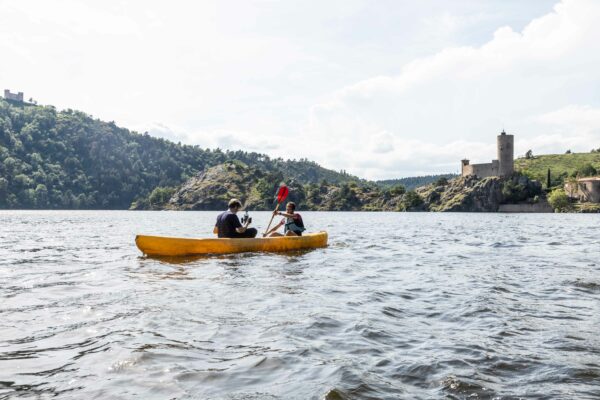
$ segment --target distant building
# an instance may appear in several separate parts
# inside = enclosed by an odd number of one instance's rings
[[[483,178],[491,176],[510,176],[514,171],[514,135],[507,135],[504,130],[497,137],[497,160],[492,160],[492,163],[478,164],[470,164],[469,159],[463,159],[461,162],[461,174],[463,177],[470,176],[475,176],[479,178]]]
[[[569,196],[570,198],[578,200],[583,202],[587,202],[600,203],[600,177],[586,177],[584,178],[578,178],[576,184],[566,183],[564,184],[565,191]]]
[[[11,93],[9,89],[5,89],[4,92],[4,97],[6,100],[10,100],[20,102],[24,102],[24,96],[23,92],[19,92],[15,94],[16,93]]]

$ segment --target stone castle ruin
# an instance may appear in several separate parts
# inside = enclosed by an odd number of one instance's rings
[[[511,175],[514,171],[514,135],[509,135],[503,130],[500,135],[497,136],[497,159],[492,161],[491,163],[477,164],[470,164],[468,159],[463,159],[461,162],[461,175],[464,177],[471,175],[481,179],[482,178],[493,176],[499,176],[503,177]]]
[[[4,92],[4,97],[6,100],[10,100],[20,102],[24,102],[24,96],[23,92],[19,92],[15,94],[16,93],[11,93],[9,89],[5,89]]]

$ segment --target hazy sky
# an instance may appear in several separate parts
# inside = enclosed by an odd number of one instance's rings
[[[534,154],[588,150],[600,147],[600,0],[511,0],[247,1],[164,1],[0,0],[0,86],[59,108],[78,109],[131,129],[203,147],[257,151],[286,158],[308,158],[332,169],[344,169],[365,178],[387,178],[458,171],[461,157],[485,163],[495,156],[495,135],[504,128],[514,135],[517,156],[532,148]]]

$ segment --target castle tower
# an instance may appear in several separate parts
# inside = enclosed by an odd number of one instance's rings
[[[505,131],[503,130],[500,135],[497,136],[497,158],[499,163],[498,172],[498,176],[506,176],[511,175],[514,171],[514,135],[507,135]]]

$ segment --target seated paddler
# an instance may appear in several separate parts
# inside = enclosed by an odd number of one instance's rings
[[[217,218],[213,233],[217,234],[219,238],[254,238],[257,234],[257,229],[253,228],[248,228],[248,225],[252,222],[251,218],[246,219],[243,224],[240,221],[236,214],[241,210],[242,206],[241,202],[237,199],[231,199],[228,204],[228,210],[220,214]]]
[[[304,223],[300,214],[295,212],[296,208],[296,204],[293,202],[288,202],[286,206],[286,212],[274,211],[273,215],[275,216],[279,215],[284,217],[279,223],[268,232],[267,231],[266,235],[271,237],[282,236],[302,236],[302,232],[305,231]],[[284,234],[276,232],[281,226],[284,226]]]

